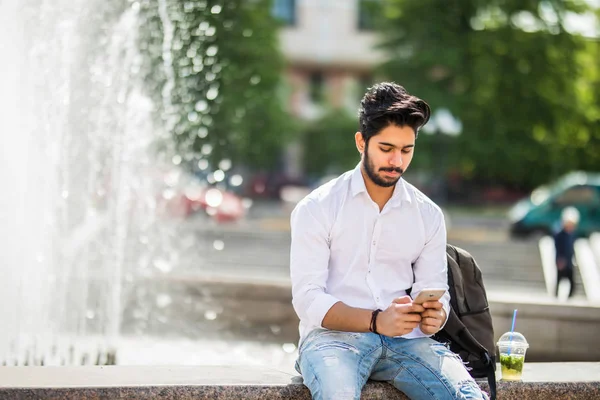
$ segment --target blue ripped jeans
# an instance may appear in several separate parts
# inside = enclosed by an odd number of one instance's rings
[[[449,350],[443,345],[429,338],[409,339],[389,337],[372,333],[353,333],[318,329],[311,332],[301,345],[296,368],[303,377],[304,383],[310,390],[314,400],[327,400],[360,399],[362,389],[368,379],[388,382],[404,393],[411,399],[488,399],[487,395],[479,387],[469,374],[459,357]]]

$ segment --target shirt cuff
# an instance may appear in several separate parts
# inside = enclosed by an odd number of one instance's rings
[[[324,329],[328,329],[324,327],[323,328],[322,323],[324,318],[327,313],[333,305],[340,301],[336,298],[326,293],[323,293],[314,299],[313,303],[312,303],[307,311],[307,313],[311,321],[314,326],[318,326]]]

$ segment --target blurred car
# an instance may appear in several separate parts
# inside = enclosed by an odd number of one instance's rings
[[[581,237],[587,236],[593,232],[600,231],[600,173],[572,172],[562,177],[552,184],[540,186],[533,191],[529,197],[519,201],[509,210],[510,230],[512,236],[520,237],[532,234],[551,234],[560,228],[560,218],[562,211],[565,207],[574,207],[580,212],[580,221],[577,228],[576,234]]]
[[[202,187],[197,190],[188,190],[184,193],[184,197],[187,203],[187,209],[191,212],[201,209],[218,222],[229,222],[238,220],[246,215],[246,209],[242,199],[234,193],[223,188],[211,187]]]
[[[207,181],[178,168],[173,168],[163,175],[162,181],[164,185],[159,194],[159,207],[172,217],[187,217],[197,212],[204,212],[210,217],[218,222],[224,222],[237,221],[245,216],[247,209],[242,198],[232,191],[224,186],[209,185]]]
[[[293,186],[298,187],[306,186],[304,180],[291,178],[282,173],[270,172],[267,173],[263,172],[261,173],[257,173],[250,177],[247,187],[247,195],[253,198],[274,199],[280,200],[282,195],[282,189]]]

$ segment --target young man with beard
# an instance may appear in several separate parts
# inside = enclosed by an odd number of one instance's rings
[[[487,399],[457,356],[430,337],[444,326],[449,310],[448,292],[438,301],[430,301],[418,306],[412,300],[425,288],[447,288],[446,233],[443,215],[439,207],[402,178],[413,157],[417,132],[429,120],[430,108],[423,100],[409,94],[402,86],[392,83],[381,83],[370,88],[362,100],[359,112],[360,130],[354,136],[361,160],[357,167],[315,190],[300,202],[292,213],[291,276],[294,307],[300,319],[299,357],[296,366],[314,399],[359,399],[367,379],[389,382],[412,399]],[[406,294],[410,287],[413,298]]]

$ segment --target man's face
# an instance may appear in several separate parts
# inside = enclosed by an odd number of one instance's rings
[[[574,232],[576,227],[576,223],[575,222],[570,220],[566,220],[564,223],[564,227],[565,231],[570,232],[568,233]]]
[[[370,139],[368,144],[364,141],[360,132],[355,135],[357,147],[362,154],[362,162],[363,168],[371,181],[377,185],[383,187],[390,187],[395,185],[402,175],[407,169],[412,159],[415,143],[415,133],[412,128],[408,126],[400,127],[393,125],[389,125]]]

